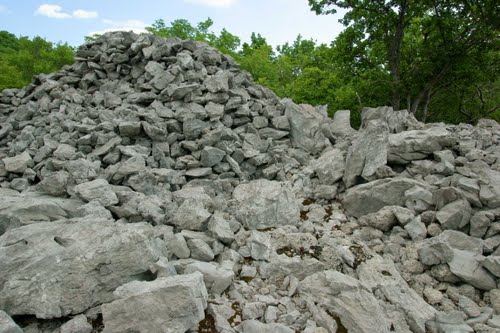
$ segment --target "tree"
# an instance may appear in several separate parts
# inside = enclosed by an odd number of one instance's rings
[[[33,75],[44,73],[50,73],[59,70],[61,67],[74,61],[74,49],[66,43],[51,43],[40,37],[34,37],[32,40],[27,37],[18,37],[5,31],[0,31],[0,90],[7,88],[19,88],[26,85],[30,82]]]
[[[380,71],[383,77],[384,71],[390,75],[391,103],[395,110],[400,108],[405,100],[408,108],[415,114],[422,108],[421,117],[425,118],[432,99],[441,90],[450,85],[450,80],[469,63],[474,61],[478,51],[498,50],[499,8],[494,0],[468,0],[464,1],[450,0],[424,0],[420,1],[402,0],[309,0],[310,8],[318,14],[326,14],[335,13],[337,8],[343,8],[348,10],[342,21],[351,31],[352,43],[358,47],[363,46],[365,63],[371,63],[371,68]],[[375,54],[383,48],[384,58],[379,60]]]
[[[151,33],[165,38],[176,37],[186,40],[193,40],[205,42],[210,45],[219,49],[221,52],[229,54],[233,56],[236,55],[237,50],[240,45],[240,39],[236,36],[230,33],[226,29],[222,29],[219,35],[218,35],[209,29],[213,26],[213,20],[209,18],[207,20],[200,22],[195,26],[185,19],[179,19],[172,21],[168,26],[162,18],[155,21],[152,26],[146,28],[147,31]]]

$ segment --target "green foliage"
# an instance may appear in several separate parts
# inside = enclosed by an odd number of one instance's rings
[[[463,121],[474,122],[479,117],[496,115],[498,108],[498,80],[499,20],[500,8],[495,0],[460,1],[456,0],[430,1],[392,0],[377,1],[367,0],[308,0],[311,10],[319,14],[334,14],[340,8],[347,10],[342,21],[347,28],[334,41],[336,70],[351,77],[345,84],[354,87],[364,105],[369,106],[387,104],[397,109],[406,107],[422,120],[455,122]],[[495,61],[486,61],[485,57],[489,57]]]
[[[72,63],[74,58],[74,49],[66,43],[51,43],[40,37],[35,37],[31,40],[27,37],[18,37],[5,31],[0,31],[0,90],[8,88],[19,88],[26,85],[30,82],[33,75],[44,73],[50,73],[58,70],[66,64]]]
[[[234,56],[240,45],[240,39],[236,36],[223,29],[218,35],[209,29],[213,26],[213,20],[209,18],[207,20],[200,22],[195,26],[185,19],[178,19],[171,22],[168,26],[163,19],[156,20],[151,26],[146,28],[147,31],[151,33],[165,38],[176,37],[186,40],[193,40],[205,42],[210,45],[217,48],[222,52]]]

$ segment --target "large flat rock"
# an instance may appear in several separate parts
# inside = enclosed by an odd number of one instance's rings
[[[383,179],[374,181],[353,187],[346,191],[343,203],[348,215],[353,216],[357,218],[367,214],[376,212],[386,206],[405,206],[405,192],[415,186],[426,188],[429,186],[421,182],[406,178],[391,178],[389,179]]]
[[[163,242],[155,237],[153,227],[144,223],[125,225],[103,220],[82,220],[84,219],[38,223],[11,230],[0,236],[0,308],[12,315],[34,315],[40,318],[56,318],[80,313],[93,306],[112,300],[112,291],[124,283],[139,279],[160,256],[165,246]]]
[[[204,311],[207,306],[208,295],[201,273],[196,272],[191,274],[162,278],[149,282],[134,281],[120,287],[114,293],[117,299],[111,303],[102,305],[103,320],[105,325],[103,333],[142,332],[186,332],[204,318]]]

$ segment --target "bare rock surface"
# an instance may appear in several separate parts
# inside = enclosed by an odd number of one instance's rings
[[[406,110],[394,111],[389,107],[363,108],[360,130],[351,128],[349,110],[338,111],[330,120],[325,106],[298,105],[253,82],[232,58],[203,43],[128,32],[112,32],[78,48],[74,64],[65,66],[59,72],[35,76],[27,87],[0,91],[0,331],[17,333],[164,332],[275,333],[397,332],[401,333],[498,332],[500,313],[500,124],[490,120],[479,120],[477,125],[422,124]]]

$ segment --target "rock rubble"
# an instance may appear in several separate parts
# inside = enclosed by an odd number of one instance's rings
[[[363,109],[361,128],[356,131],[349,125],[349,111],[338,111],[331,120],[322,107],[298,105],[255,83],[231,58],[202,43],[114,31],[78,48],[76,62],[52,74],[36,76],[28,87],[0,92],[0,332],[222,332],[301,332],[305,333],[364,332],[500,332],[500,124],[490,120],[480,120],[478,125],[421,124],[407,112],[384,107]]]

